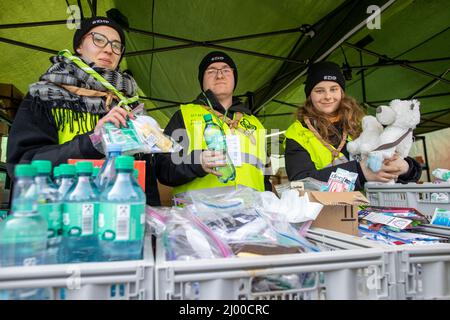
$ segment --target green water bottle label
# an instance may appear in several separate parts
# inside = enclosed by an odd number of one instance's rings
[[[127,241],[142,240],[144,236],[145,222],[145,204],[107,203],[101,203],[100,207],[98,228],[99,226],[99,239],[109,241]]]
[[[97,221],[99,205],[98,203],[94,203],[65,203],[63,211],[63,236],[68,237],[75,236],[73,237],[91,236],[97,234]]]
[[[62,214],[61,216],[62,207],[61,203],[49,203],[45,204],[38,204],[38,212],[46,219],[48,226],[48,231],[47,238],[53,238],[59,235],[61,235],[62,231]]]

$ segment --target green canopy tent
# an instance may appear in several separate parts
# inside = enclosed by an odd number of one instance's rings
[[[450,77],[448,73],[450,61],[450,11],[446,0],[374,0],[366,1],[338,0],[287,0],[283,1],[261,0],[217,0],[213,1],[199,0],[182,1],[172,0],[103,0],[69,0],[63,1],[5,0],[0,3],[0,82],[13,84],[23,92],[48,68],[50,55],[65,47],[71,49],[73,30],[68,28],[67,21],[71,22],[69,6],[79,6],[81,16],[108,15],[119,20],[126,29],[127,52],[120,67],[131,70],[141,89],[140,94],[149,112],[163,127],[181,103],[190,101],[198,95],[200,89],[197,77],[197,67],[202,57],[211,50],[223,50],[230,54],[238,66],[239,78],[236,93],[243,98],[267,128],[285,130],[294,120],[293,114],[300,103],[304,101],[303,84],[308,63],[327,59],[342,65],[347,79],[347,92],[358,99],[369,113],[373,113],[377,105],[384,104],[395,98],[408,99],[415,97],[421,101],[422,121],[415,133],[421,134],[450,127]],[[375,9],[381,13],[378,27],[377,20],[366,22]]]

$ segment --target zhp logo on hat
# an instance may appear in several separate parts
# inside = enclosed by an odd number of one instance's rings
[[[338,78],[335,76],[324,76],[324,80],[335,80]]]
[[[216,57],[212,57],[211,60],[212,61],[220,60],[224,60],[224,57],[220,56]]]
[[[111,21],[100,19],[98,20],[96,20],[92,22],[92,24],[103,23],[109,24],[110,22]]]

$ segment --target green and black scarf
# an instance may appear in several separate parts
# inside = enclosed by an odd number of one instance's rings
[[[102,97],[93,97],[81,96],[71,93],[59,85],[67,85],[96,91],[109,92],[100,82],[80,68],[68,59],[62,56],[55,56],[50,58],[52,65],[45,74],[40,77],[40,81],[30,85],[29,89],[29,93],[33,101],[32,105],[36,112],[44,113],[50,120],[53,119],[58,130],[63,130],[65,125],[69,124],[71,133],[73,130],[73,123],[78,122],[79,128],[86,128],[87,113],[98,116],[99,117],[90,117],[91,127],[94,127],[98,118],[103,116],[108,112],[105,102],[106,98]],[[138,87],[134,79],[129,74],[113,70],[103,68],[95,67],[93,63],[84,59],[84,61],[103,77],[119,91],[127,97],[131,97],[137,94]],[[118,101],[113,101],[111,107],[116,105]]]

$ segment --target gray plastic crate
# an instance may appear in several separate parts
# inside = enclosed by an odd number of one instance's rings
[[[402,246],[399,258],[399,270],[398,279],[403,288],[399,292],[399,298],[404,299],[450,299],[450,243],[444,243],[442,244],[430,245]],[[450,239],[450,228],[441,226],[431,225],[421,225],[418,229],[423,233]]]
[[[393,285],[397,293],[397,299],[403,300],[408,299],[450,299],[450,243],[438,243],[440,244],[416,245],[403,245],[395,246],[379,245],[385,250],[390,253],[395,252],[396,258],[389,260],[397,266],[390,266],[391,273],[395,270],[396,285]],[[422,225],[419,229],[424,233],[442,237],[448,239],[450,235],[450,228],[431,225]],[[344,234],[334,234],[342,241],[354,241],[355,237]],[[374,246],[376,241],[364,240]]]
[[[146,237],[144,245],[144,260],[108,262],[99,262],[72,264],[43,265],[26,267],[14,267],[0,268],[0,289],[39,288],[51,288],[51,299],[84,300],[92,299],[99,300],[129,300],[133,299],[148,300],[153,300],[154,296],[154,260],[150,237]]]
[[[355,237],[353,241],[340,241],[331,230],[313,229],[308,233],[308,239],[329,251],[312,253],[277,255],[254,257],[211,259],[184,261],[166,261],[164,249],[160,240],[157,241],[157,246],[155,266],[155,299],[195,299],[270,300],[289,299],[296,300],[319,299],[395,299],[397,295],[396,290],[395,268],[396,264],[389,261],[393,257],[382,247]],[[306,275],[309,281],[303,282],[303,286],[284,290],[261,290],[255,289],[255,283],[261,284],[262,279],[293,276],[304,279]]]
[[[430,219],[434,213],[435,209],[438,208],[450,210],[450,183],[444,183],[440,184],[428,183],[418,184],[414,183],[402,184],[384,184],[371,182],[365,184],[366,196],[370,202],[371,205],[378,206],[407,207],[415,208]]]
[[[400,255],[400,271],[398,276],[400,284],[404,285],[404,290],[399,290],[400,295],[399,298],[404,299],[450,299],[450,244],[438,244],[438,245],[406,247],[401,250]]]

